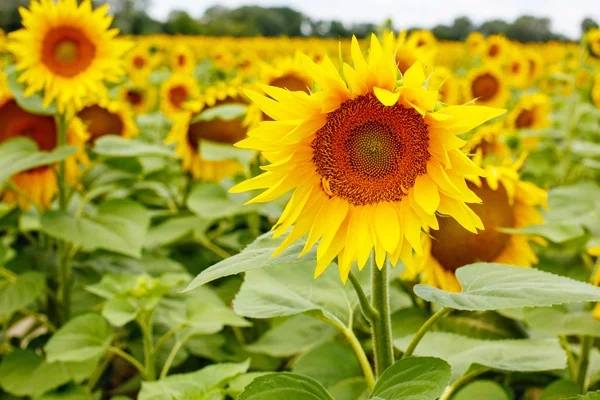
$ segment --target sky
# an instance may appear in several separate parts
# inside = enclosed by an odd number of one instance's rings
[[[456,17],[466,15],[476,23],[498,18],[511,21],[524,14],[551,18],[553,30],[572,38],[577,38],[580,33],[580,24],[584,17],[590,17],[600,23],[600,0],[428,0],[278,0],[256,0],[252,1],[240,0],[154,0],[150,12],[153,18],[165,20],[171,10],[185,10],[194,17],[200,17],[206,8],[216,4],[234,8],[242,5],[279,6],[289,6],[314,19],[340,20],[345,23],[364,22],[382,23],[386,18],[392,18],[395,27],[400,29],[416,26],[430,28],[438,24],[450,24]]]

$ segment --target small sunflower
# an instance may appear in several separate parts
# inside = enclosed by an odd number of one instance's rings
[[[600,28],[596,28],[589,31],[588,31],[587,35],[587,39],[589,47],[590,52],[593,56],[598,57],[600,57]]]
[[[418,42],[411,44],[406,38],[406,32],[404,31],[398,35],[398,44],[396,52],[396,64],[401,73],[403,74],[418,61],[427,66],[432,66],[437,52],[437,47],[433,45],[428,47],[423,46],[419,47],[415,46]]]
[[[119,98],[122,103],[128,104],[135,115],[142,115],[153,111],[157,103],[157,91],[152,85],[145,85],[141,87],[125,85],[119,91]]]
[[[86,125],[90,135],[90,141],[94,142],[99,138],[106,135],[119,135],[126,139],[129,139],[138,135],[139,131],[129,107],[118,101],[112,101],[103,100],[96,102],[87,104],[81,109],[77,115]]]
[[[27,85],[25,96],[44,90],[44,106],[48,106],[55,99],[60,113],[64,112],[67,107],[79,109],[86,97],[96,98],[107,93],[104,81],[117,82],[125,72],[123,66],[123,56],[132,44],[116,38],[118,29],[108,29],[113,17],[107,16],[108,5],[92,10],[91,0],[84,0],[79,6],[76,0],[59,0],[57,4],[51,0],[32,0],[28,9],[20,8],[24,28],[9,34],[10,40],[8,47],[17,60],[17,70],[22,71],[19,80]]]
[[[3,91],[0,87],[0,142],[17,137],[26,137],[34,140],[41,151],[52,151],[57,145],[57,136],[56,123],[53,117],[32,114],[20,108],[9,92]],[[2,200],[9,203],[17,203],[22,209],[28,209],[32,203],[40,209],[48,209],[58,190],[58,185],[55,173],[51,166],[43,166],[19,173],[11,177],[12,182],[25,196],[8,189],[1,193]],[[66,159],[66,175],[67,183],[74,186],[81,173],[80,165],[86,165],[89,161],[83,147],[89,136],[84,124],[77,117],[70,120],[67,134],[69,144],[78,148],[78,153]]]
[[[510,86],[514,88],[522,89],[528,86],[530,82],[530,76],[529,69],[530,67],[528,59],[522,56],[523,52],[519,50],[510,51],[506,58],[506,62],[504,66],[504,74]]]
[[[423,87],[426,79],[422,65],[418,62],[404,73],[402,84],[398,87],[398,71],[394,57],[396,48],[394,37],[391,33],[382,44],[372,35],[368,60],[364,58],[357,40],[352,38],[351,55],[354,67],[343,63],[343,78],[327,56],[320,67],[307,57],[303,57],[303,65],[321,90],[310,94],[263,86],[266,96],[247,90],[248,95],[273,121],[262,122],[259,127],[249,132],[248,138],[238,143],[238,147],[259,150],[271,164],[264,167],[265,173],[231,188],[232,192],[267,189],[249,202],[267,202],[293,190],[292,196],[274,229],[274,237],[281,236],[295,225],[275,254],[307,234],[308,238],[301,256],[311,249],[319,239],[315,276],[319,276],[337,255],[341,280],[346,281],[352,262],[358,261],[359,268],[363,268],[373,248],[378,267],[382,268],[387,255],[394,266],[400,258],[408,262],[414,249],[421,254],[420,236],[422,228],[437,227],[436,212],[454,217],[471,232],[482,227],[481,222],[465,203],[480,201],[466,185],[464,175],[479,174],[480,170],[460,149],[465,143],[457,136],[492,118],[502,114],[503,110],[474,106],[450,106],[433,112],[437,105],[437,91]]]
[[[191,74],[194,72],[196,65],[195,57],[189,47],[184,44],[177,44],[173,50],[170,54],[169,61],[170,66],[172,71],[178,73],[187,74]]]
[[[471,32],[468,36],[466,40],[466,44],[468,49],[470,53],[477,55],[482,53],[486,47],[486,42],[485,38],[482,33],[478,32]]]
[[[528,86],[532,86],[537,83],[540,78],[544,72],[544,59],[538,51],[533,50],[525,51],[525,57],[527,61],[528,65],[528,78],[529,82]]]
[[[308,93],[312,89],[313,83],[313,79],[303,70],[299,52],[295,56],[281,57],[269,63],[263,63],[261,67],[260,82],[269,85],[293,91],[302,91]]]
[[[537,130],[545,128],[550,125],[549,117],[551,110],[550,98],[546,95],[542,93],[536,93],[532,94],[524,94],[508,114],[506,120],[510,129],[524,129]]]
[[[508,133],[504,127],[502,122],[494,122],[478,127],[475,131],[469,138],[463,150],[466,154],[476,155],[481,158],[491,156],[503,159],[511,154],[510,148],[502,139],[508,136]]]
[[[490,35],[487,39],[487,45],[483,55],[484,60],[489,63],[498,64],[503,64],[508,54],[510,46],[510,43],[506,37],[502,35]]]
[[[507,84],[501,72],[496,68],[489,66],[476,68],[469,71],[466,77],[466,81],[464,87],[465,97],[469,99],[476,99],[476,104],[497,107],[504,107],[507,103],[510,97],[510,92]]]
[[[434,48],[437,44],[437,39],[431,31],[425,30],[416,30],[411,32],[406,42],[408,46],[416,48]]]
[[[519,180],[518,170],[522,160],[512,165],[486,166],[486,178],[476,178],[469,182],[468,186],[481,199],[483,203],[470,205],[473,211],[481,218],[486,229],[475,234],[466,230],[450,218],[438,216],[439,230],[430,232],[430,236],[423,235],[424,255],[416,258],[414,266],[406,270],[406,277],[413,278],[417,273],[423,272],[423,283],[440,288],[447,291],[460,292],[461,288],[455,276],[456,270],[462,266],[477,262],[494,262],[524,267],[529,267],[537,263],[538,259],[530,244],[530,240],[544,243],[540,238],[502,232],[503,228],[519,229],[544,222],[538,206],[546,207],[547,192],[533,184]]]
[[[129,52],[128,53],[125,59],[125,66],[130,80],[137,84],[141,84],[147,80],[153,69],[153,65],[149,51],[149,49],[145,46],[138,46]]]
[[[182,74],[173,74],[164,82],[160,90],[160,109],[167,118],[175,118],[177,114],[183,111],[186,102],[198,100],[197,99],[200,93],[200,89],[196,80],[190,76]]]
[[[600,108],[600,71],[596,73],[594,77],[594,81],[591,92],[591,98],[594,105],[598,108]]]

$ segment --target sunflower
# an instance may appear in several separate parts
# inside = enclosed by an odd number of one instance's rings
[[[202,111],[211,108],[195,101],[189,109],[181,113],[173,124],[165,142],[169,144],[176,143],[175,151],[182,157],[182,170],[191,174],[194,179],[210,182],[218,182],[225,178],[244,171],[244,167],[237,161],[228,159],[220,160],[206,160],[201,157],[200,150],[203,139],[223,144],[232,144],[246,137],[246,131],[242,120],[236,119],[227,122],[221,119],[193,122],[193,117]],[[217,102],[216,105],[225,104]]]
[[[52,151],[57,145],[57,133],[55,121],[53,117],[32,114],[20,107],[9,92],[3,90],[0,85],[0,143],[15,137],[26,137],[34,140],[41,151]],[[11,204],[16,203],[23,209],[28,209],[32,203],[40,209],[48,209],[58,190],[58,185],[55,173],[51,166],[43,166],[29,170],[21,172],[11,177],[12,183],[18,190],[18,194],[9,188],[1,193],[2,200]],[[86,165],[89,161],[84,150],[84,146],[89,136],[84,124],[77,118],[73,118],[70,122],[67,134],[69,144],[78,148],[77,153],[66,160],[66,179],[68,184],[75,185],[81,173],[80,165]]]
[[[520,49],[518,50],[510,51],[506,58],[506,63],[504,67],[504,74],[510,86],[516,88],[522,89],[528,86],[530,82],[529,66],[529,60],[523,57]]]
[[[477,262],[494,262],[524,267],[529,267],[539,262],[530,244],[530,240],[544,243],[540,238],[502,232],[503,228],[519,229],[544,222],[538,206],[546,207],[547,192],[531,183],[519,180],[518,170],[524,158],[516,163],[497,166],[489,165],[485,167],[487,178],[477,178],[468,182],[468,187],[483,200],[481,204],[469,205],[481,219],[486,229],[475,234],[466,230],[453,220],[442,216],[437,216],[440,230],[430,232],[430,236],[423,235],[422,239],[424,251],[423,256],[417,256],[414,264],[407,269],[406,277],[413,278],[417,273],[423,272],[423,283],[440,288],[447,291],[460,292],[461,288],[455,276],[455,271],[460,267]]]
[[[506,37],[502,35],[490,35],[487,39],[487,45],[483,55],[484,60],[489,63],[500,64],[504,63],[509,51],[510,43]]]
[[[507,137],[508,133],[504,127],[502,122],[494,122],[478,127],[467,141],[467,143],[463,149],[465,153],[478,156],[479,158],[491,156],[503,159],[511,154],[510,148],[507,145],[503,140],[503,138]]]
[[[403,74],[418,61],[427,66],[431,66],[435,58],[437,51],[437,47],[432,45],[427,47],[426,46],[416,47],[417,42],[411,44],[406,38],[406,32],[404,31],[398,35],[398,46],[395,54],[396,56],[396,63],[397,67]]]
[[[513,129],[526,129],[537,130],[545,128],[550,125],[549,116],[551,109],[550,99],[547,95],[540,93],[535,93],[533,94],[524,94],[508,114],[506,120],[509,127]]]
[[[195,79],[187,75],[179,74],[172,74],[163,84],[160,91],[160,108],[163,114],[168,118],[175,118],[177,114],[184,111],[185,102],[196,100],[200,93],[200,89]]]
[[[153,111],[157,103],[157,91],[152,85],[145,85],[141,87],[125,85],[119,89],[119,98],[122,103],[128,104],[135,115],[142,115]]]
[[[104,6],[92,11],[91,0],[83,0],[79,6],[76,0],[59,0],[57,4],[51,0],[32,0],[28,9],[20,8],[24,28],[9,34],[10,41],[8,47],[17,60],[17,70],[22,72],[18,79],[27,85],[26,96],[44,89],[44,106],[47,107],[55,98],[59,112],[63,113],[67,109],[80,108],[86,96],[96,98],[106,94],[107,90],[103,81],[117,82],[124,73],[122,57],[133,43],[114,38],[119,30],[108,28],[112,21],[112,17],[106,15],[109,6]]]
[[[443,103],[451,105],[459,104],[460,98],[460,87],[456,76],[447,67],[436,66],[433,72],[429,78],[429,82],[428,86],[437,89],[439,93],[439,100]]]
[[[81,109],[77,115],[86,125],[90,135],[90,141],[94,142],[99,138],[106,135],[119,135],[126,139],[134,137],[139,134],[139,130],[136,124],[131,111],[125,104],[118,101],[101,100],[97,102],[87,104]]]
[[[293,91],[304,91],[308,94],[313,85],[313,79],[303,70],[299,52],[293,56],[281,57],[268,63],[263,63],[261,67],[260,81],[265,84]]]
[[[262,87],[267,96],[248,90],[247,95],[273,120],[261,123],[259,127],[249,132],[248,138],[238,143],[238,147],[259,150],[271,164],[263,167],[266,172],[231,188],[232,192],[268,189],[249,202],[267,202],[293,190],[292,196],[274,229],[274,238],[294,227],[275,254],[308,233],[308,239],[301,256],[311,249],[320,238],[315,276],[319,276],[337,255],[341,280],[346,281],[353,260],[363,268],[373,247],[378,268],[382,268],[387,255],[394,266],[400,258],[408,261],[414,249],[421,253],[420,238],[422,226],[437,228],[436,212],[452,216],[473,233],[482,223],[465,203],[480,201],[467,186],[463,176],[483,172],[459,150],[465,143],[457,136],[490,119],[502,114],[503,110],[474,106],[450,106],[433,113],[437,105],[437,91],[424,88],[425,77],[422,64],[418,62],[404,73],[402,84],[398,87],[398,72],[394,57],[394,37],[391,33],[382,44],[372,35],[368,61],[364,57],[357,40],[352,38],[351,53],[354,67],[343,63],[343,78],[327,56],[320,67],[307,57],[303,57],[304,67],[321,90],[310,94],[266,86]]]
[[[502,107],[506,105],[510,97],[510,92],[506,82],[499,70],[490,66],[483,66],[485,67],[476,68],[469,71],[466,77],[466,81],[464,86],[465,96],[468,99],[476,99],[476,104],[489,106]]]
[[[600,71],[595,74],[594,78],[594,82],[592,87],[591,96],[593,104],[598,108],[600,108]]]
[[[125,65],[130,80],[136,84],[142,84],[146,82],[153,69],[153,65],[149,51],[149,49],[145,46],[138,46],[128,53],[125,59]]]
[[[189,47],[183,44],[179,44],[175,46],[175,47],[171,53],[170,52],[169,62],[171,70],[177,73],[187,74],[191,74],[195,71],[196,63],[195,58]]]
[[[413,30],[410,34],[407,40],[407,45],[416,48],[431,48],[437,46],[437,39],[431,31],[425,30]]]
[[[598,57],[600,57],[600,28],[596,28],[589,31],[588,31],[587,35],[587,39],[589,47],[590,52],[593,56]]]
[[[528,86],[533,86],[539,80],[543,73],[544,67],[544,59],[538,51],[533,50],[525,51],[525,58],[528,64],[528,78],[529,82]]]
[[[486,42],[485,38],[482,33],[478,32],[471,32],[466,39],[467,47],[470,53],[475,54],[481,54],[486,47]]]

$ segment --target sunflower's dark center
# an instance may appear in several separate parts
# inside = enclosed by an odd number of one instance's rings
[[[530,76],[534,76],[536,72],[537,65],[536,62],[530,59],[529,62],[529,74]]]
[[[482,186],[478,187],[472,184],[467,185],[483,200],[482,204],[469,205],[482,221],[486,230],[474,234],[466,230],[451,217],[442,216],[438,217],[440,229],[431,231],[432,241],[431,253],[444,269],[452,272],[462,266],[481,261],[486,262],[494,261],[505,249],[511,237],[499,231],[499,228],[514,227],[513,207],[509,204],[507,192],[501,183],[496,191],[490,188],[484,179]]]
[[[245,138],[248,129],[243,125],[243,118],[238,118],[230,120],[225,120],[217,118],[209,121],[201,121],[194,123],[189,126],[187,135],[188,143],[193,149],[197,149],[203,139],[221,143],[233,144]],[[234,103],[244,103],[243,99],[239,97],[228,97],[223,100],[217,101],[213,107]]]
[[[118,115],[113,113],[106,109],[97,105],[86,107],[79,112],[78,117],[87,125],[90,136],[90,140],[94,141],[103,136],[112,134],[115,135],[121,135],[123,132],[123,123]]]
[[[308,84],[307,82],[293,74],[289,74],[276,78],[269,82],[269,85],[290,90],[291,91],[302,91],[309,94]]]
[[[515,122],[516,129],[517,128],[527,128],[532,126],[534,122],[535,118],[535,116],[533,110],[523,109],[519,114]]]
[[[170,89],[169,94],[169,99],[172,105],[177,109],[181,109],[184,103],[188,97],[188,93],[187,89],[183,86],[179,85],[174,87]]]
[[[143,57],[139,56],[136,56],[133,61],[134,66],[139,69],[143,69],[146,64],[146,60]]]
[[[511,67],[512,71],[514,74],[518,74],[520,71],[521,67],[520,63],[516,62],[514,63],[513,63]]]
[[[488,54],[489,56],[494,57],[498,55],[500,51],[500,49],[499,45],[495,44],[492,44],[489,49]]]
[[[42,43],[42,51],[41,60],[43,64],[55,74],[61,76],[69,78],[77,75],[85,71],[90,65],[95,57],[96,47],[83,31],[78,28],[67,26],[53,28],[48,31]]]
[[[421,47],[425,45],[426,44],[428,43],[425,40],[421,39],[419,39],[417,43],[417,47]]]
[[[494,98],[498,91],[500,86],[498,81],[492,74],[486,73],[475,78],[471,85],[472,89],[473,96],[482,100],[483,101],[488,101]]]
[[[17,137],[26,137],[31,139],[36,142],[39,149],[43,151],[51,151],[56,147],[57,143],[56,128],[54,118],[47,116],[42,116],[31,114],[20,108],[14,100],[10,100],[0,107],[0,143],[6,140]]]
[[[177,61],[178,65],[181,67],[185,66],[186,62],[186,58],[185,56],[180,54],[179,56],[178,54]]]
[[[428,148],[429,142],[427,126],[419,113],[413,109],[397,105],[385,107],[372,93],[343,103],[338,110],[328,114],[327,121],[317,133],[312,145],[316,169],[322,178],[323,189],[329,196],[340,196],[355,205],[365,205],[388,201],[390,202],[401,201],[407,189],[413,186],[416,178],[426,172],[426,167],[429,156]]]
[[[128,90],[126,94],[127,101],[133,106],[137,106],[143,103],[143,95],[141,92],[133,90]]]

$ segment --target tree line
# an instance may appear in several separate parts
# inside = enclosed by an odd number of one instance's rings
[[[174,34],[245,37],[252,36],[262,36],[275,37],[280,36],[301,37],[346,38],[354,35],[361,38],[384,27],[393,28],[393,23],[389,20],[383,24],[365,23],[346,24],[336,20],[315,20],[289,7],[273,7],[245,6],[234,8],[215,6],[208,8],[201,17],[195,18],[184,10],[173,10],[166,20],[162,21],[151,18],[146,11],[151,5],[150,0],[94,0],[95,5],[110,4],[114,20],[113,25],[124,33],[137,35],[156,34]],[[479,31],[486,35],[495,34],[504,34],[510,39],[525,42],[543,42],[551,40],[569,40],[565,36],[553,31],[550,19],[530,16],[522,16],[511,22],[496,19],[477,24],[465,16],[456,18],[451,24],[434,26],[431,30],[439,40],[464,40],[472,31]],[[1,0],[0,5],[0,28],[7,32],[18,29],[22,23],[17,7],[27,5],[30,0]],[[581,24],[582,33],[599,25],[593,19],[585,18]],[[420,27],[410,27],[415,30]]]

